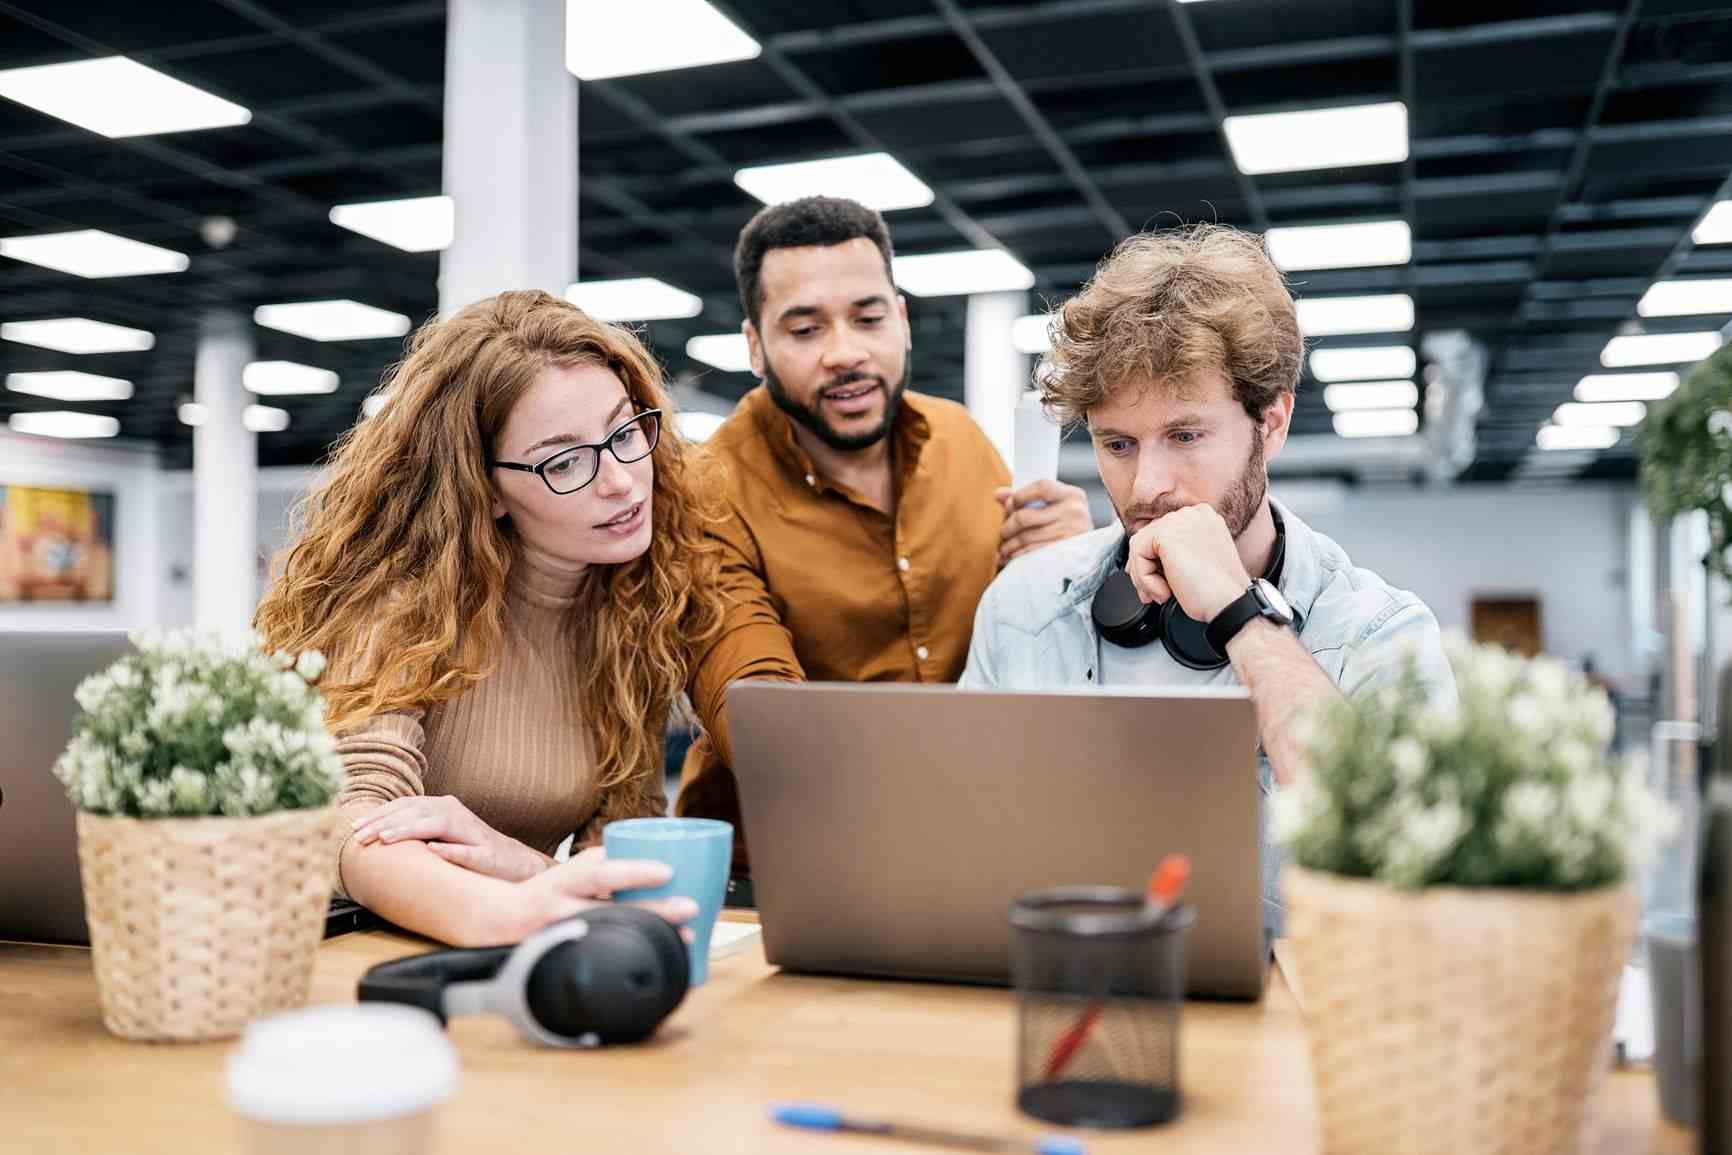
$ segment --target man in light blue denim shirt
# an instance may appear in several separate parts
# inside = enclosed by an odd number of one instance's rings
[[[1305,773],[1300,721],[1324,699],[1358,695],[1393,682],[1410,653],[1439,701],[1456,695],[1435,616],[1417,597],[1352,564],[1343,549],[1268,497],[1267,463],[1286,445],[1304,350],[1292,299],[1257,237],[1218,225],[1135,236],[1122,244],[1054,321],[1053,350],[1041,375],[1042,400],[1057,417],[1087,423],[1101,477],[1121,524],[1048,547],[1011,563],[988,589],[977,610],[964,687],[1022,689],[1083,686],[1244,685],[1255,704],[1261,740],[1260,777],[1265,792]],[[1265,926],[1279,931],[1278,855],[1264,846]],[[1126,630],[1123,613],[1175,600],[1160,630]],[[1119,613],[1107,612],[1117,586]]]

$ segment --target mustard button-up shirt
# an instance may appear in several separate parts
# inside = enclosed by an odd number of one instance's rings
[[[705,732],[688,754],[677,809],[683,815],[722,818],[742,828],[725,713],[725,688],[737,679],[955,682],[966,667],[974,610],[997,571],[996,556],[1004,513],[993,492],[1011,480],[1001,456],[962,406],[906,391],[891,433],[895,499],[893,516],[871,506],[858,494],[823,477],[794,439],[792,423],[761,386],[750,393],[704,447],[724,464],[726,519],[710,531],[723,549],[721,580],[727,607],[723,630],[697,661],[689,690]],[[743,841],[736,840],[735,870],[747,866]]]

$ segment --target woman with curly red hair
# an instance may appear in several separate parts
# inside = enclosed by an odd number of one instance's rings
[[[569,834],[576,852],[595,845],[608,820],[663,814],[662,728],[686,681],[691,651],[719,629],[715,550],[705,537],[698,462],[674,430],[658,366],[636,337],[544,292],[506,292],[422,327],[385,385],[390,400],[338,443],[326,479],[299,511],[301,529],[254,621],[269,648],[320,651],[331,661],[322,688],[348,776],[339,803],[356,828],[340,852],[339,885],[353,898],[402,926],[457,945],[513,941],[618,889],[663,881],[665,867],[604,862],[596,849],[556,866],[550,856]],[[660,909],[675,919],[691,914],[689,900],[671,900]]]

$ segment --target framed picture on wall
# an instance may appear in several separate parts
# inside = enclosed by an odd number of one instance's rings
[[[101,603],[114,601],[113,544],[114,497],[113,493],[0,484],[0,603]]]

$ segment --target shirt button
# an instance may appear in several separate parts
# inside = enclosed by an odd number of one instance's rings
[[[911,563],[907,557],[903,557],[898,560],[899,569],[903,572],[908,572],[911,567]]]
[[[805,482],[810,487],[815,487],[816,483],[815,475],[809,473],[805,475]]]
[[[923,645],[916,648],[916,656],[921,661],[927,661],[930,655],[928,648]]]

